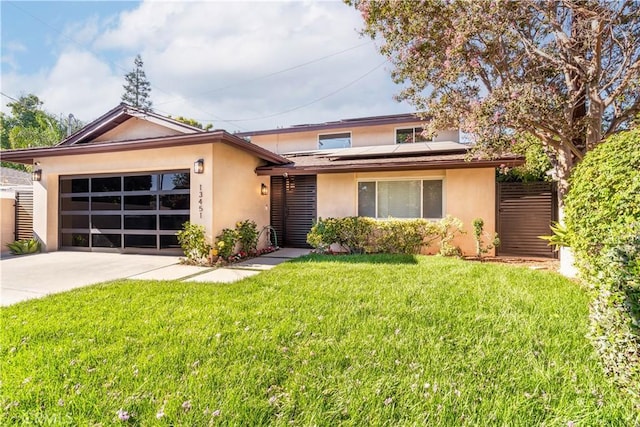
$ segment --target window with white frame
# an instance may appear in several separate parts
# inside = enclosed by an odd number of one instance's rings
[[[418,179],[407,179],[405,180],[371,180],[358,182],[358,215],[382,219],[391,217],[396,218],[443,218],[443,179],[422,180]]]
[[[427,142],[432,141],[432,138],[428,138],[423,136],[423,127],[414,127],[412,128],[402,128],[396,129],[396,144],[412,143],[419,142]]]
[[[328,149],[347,148],[351,147],[351,132],[344,132],[346,133],[324,134],[320,134],[318,137],[318,145],[319,149]]]

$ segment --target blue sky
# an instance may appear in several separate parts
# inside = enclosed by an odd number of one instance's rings
[[[132,68],[135,55],[141,53],[152,88],[151,96],[156,112],[175,116],[184,115],[229,131],[262,129],[347,118],[411,112],[412,106],[395,102],[392,96],[400,90],[390,79],[390,66],[378,52],[375,43],[358,35],[363,22],[358,12],[338,1],[246,2],[242,1],[130,2],[119,1],[39,2],[2,0],[1,5],[1,93],[12,97],[35,92],[44,102],[45,109],[56,115],[72,114],[86,122],[91,121],[120,103],[124,74]],[[3,112],[11,100],[2,95]]]

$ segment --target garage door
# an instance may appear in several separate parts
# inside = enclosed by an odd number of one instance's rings
[[[68,176],[60,178],[60,249],[73,249],[103,251],[114,251],[136,253],[182,253],[175,234],[189,218],[190,210],[190,175],[188,170],[113,175]]]

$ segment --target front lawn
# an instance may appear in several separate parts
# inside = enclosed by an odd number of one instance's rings
[[[290,425],[555,425],[559,426],[632,425],[640,421],[627,400],[603,375],[597,357],[587,339],[588,296],[575,284],[554,274],[513,267],[434,257],[392,256],[310,256],[231,285],[144,281],[118,281],[2,308],[0,424],[54,425],[135,424],[147,425],[270,424]]]

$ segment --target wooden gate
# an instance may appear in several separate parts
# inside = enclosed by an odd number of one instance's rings
[[[33,237],[33,192],[30,190],[18,190],[15,194],[15,240],[30,239]]]
[[[548,244],[537,236],[551,234],[550,226],[552,221],[557,220],[557,192],[555,184],[544,182],[524,183],[506,182],[497,184],[497,220],[497,231],[501,242],[497,250],[497,255],[510,256],[522,256],[556,258],[557,254]]]
[[[271,176],[271,225],[276,231],[279,246],[306,248],[310,247],[306,241],[306,237],[316,218],[316,175],[296,175],[287,177],[277,176]]]

